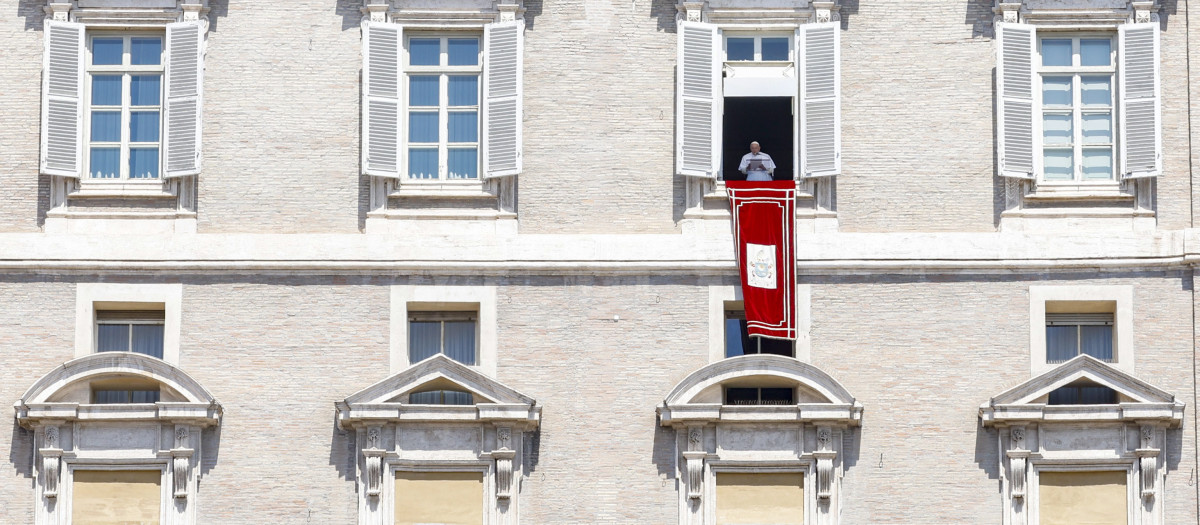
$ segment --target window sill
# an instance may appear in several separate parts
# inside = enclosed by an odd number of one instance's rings
[[[476,199],[481,198],[495,198],[495,194],[485,191],[483,180],[466,180],[464,181],[403,181],[399,183],[397,188],[388,194],[389,197],[420,197]]]
[[[107,181],[85,180],[80,181],[78,190],[70,194],[70,198],[98,198],[131,197],[160,198],[174,198],[175,194],[165,189],[166,183],[161,178],[149,181]]]
[[[724,179],[718,179],[712,186],[712,190],[703,195],[704,199],[727,200],[728,196]],[[797,190],[795,195],[796,199],[810,199],[815,198],[815,195],[809,191],[812,187],[804,180],[796,181]]]
[[[1097,184],[1057,184],[1044,182],[1037,185],[1033,191],[1024,196],[1025,199],[1035,201],[1053,201],[1057,200],[1074,201],[1086,200],[1090,201],[1101,200],[1131,200],[1135,198],[1134,194],[1123,191],[1122,184],[1112,182]]]

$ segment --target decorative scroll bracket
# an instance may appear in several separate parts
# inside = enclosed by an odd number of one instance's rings
[[[1139,459],[1139,467],[1141,474],[1141,495],[1144,500],[1152,500],[1156,494],[1157,464],[1157,459],[1160,453],[1159,449],[1154,447],[1155,443],[1155,428],[1150,425],[1141,425],[1140,430],[1140,447],[1134,451]]]
[[[1023,499],[1025,494],[1025,482],[1028,459],[1030,455],[1030,451],[1026,449],[1026,428],[1022,426],[1011,427],[1009,436],[1011,445],[1007,453],[1010,464],[1010,494],[1013,499]]]
[[[837,456],[837,452],[833,450],[832,429],[826,426],[820,426],[817,430],[817,450],[813,453],[817,463],[817,495],[818,499],[827,501],[831,498],[834,479],[834,460]]]
[[[495,461],[496,471],[496,495],[498,499],[506,499],[511,498],[512,494],[513,478],[513,462],[515,455],[515,451],[511,450],[498,450],[491,453]]]
[[[367,429],[367,447],[363,449],[364,459],[364,470],[366,489],[367,497],[377,497],[381,494],[382,478],[382,458],[385,452],[381,447],[381,427],[373,426]]]
[[[58,484],[60,471],[61,457],[63,452],[59,445],[59,429],[57,425],[53,425],[44,427],[43,436],[43,446],[39,451],[42,457],[43,495],[48,498],[55,498],[58,494]]]
[[[188,494],[188,485],[191,460],[194,450],[190,446],[191,435],[187,425],[176,425],[175,430],[174,448],[170,450],[172,457],[172,470],[174,486],[173,494],[174,498],[186,498]]]
[[[703,484],[704,462],[707,453],[703,451],[687,451],[682,454],[686,462],[688,489],[688,497],[691,499],[700,499],[702,495]]]

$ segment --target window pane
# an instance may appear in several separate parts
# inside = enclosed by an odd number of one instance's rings
[[[90,140],[93,142],[121,142],[120,133],[121,113],[114,111],[93,111],[91,114]]]
[[[1043,162],[1044,174],[1044,180],[1072,180],[1074,171],[1073,162],[1073,150],[1045,149]]]
[[[409,49],[410,65],[431,65],[435,66],[440,65],[440,39],[436,38],[414,38],[409,40]]]
[[[1111,63],[1111,39],[1080,39],[1080,60],[1082,66],[1109,66]]]
[[[92,147],[90,153],[90,157],[89,172],[93,178],[116,178],[119,176],[120,148],[100,148]]]
[[[91,105],[106,105],[117,106],[121,105],[121,101],[122,79],[121,75],[92,75],[92,82]]]
[[[761,44],[762,60],[767,61],[784,61],[789,60],[789,47],[787,37],[781,38],[763,38]]]
[[[131,78],[131,104],[135,106],[155,106],[160,104],[161,82],[161,77],[158,75],[133,75]]]
[[[411,143],[438,143],[439,118],[439,114],[435,112],[410,112],[409,117],[408,141]]]
[[[99,324],[97,327],[97,352],[120,351],[129,351],[129,331],[130,325],[124,324]]]
[[[760,391],[760,404],[765,405],[789,405],[794,404],[794,391],[790,388],[762,388]]]
[[[409,397],[409,404],[441,404],[442,398],[442,391],[429,391],[425,392],[410,393]]]
[[[128,403],[130,396],[128,391],[114,390],[96,390],[94,394],[96,404],[107,404]]]
[[[438,174],[438,151],[435,149],[421,148],[409,148],[409,177],[417,179],[430,179],[437,178]]]
[[[160,37],[133,37],[131,40],[131,63],[135,65],[159,65],[161,62],[162,42]]]
[[[119,37],[95,38],[92,41],[92,65],[121,65],[123,62],[122,58],[123,50],[123,39]]]
[[[439,106],[439,76],[410,76],[409,95],[409,106]]]
[[[1073,123],[1071,115],[1045,114],[1043,120],[1043,144],[1048,145],[1067,145],[1071,144],[1073,137]]]
[[[727,50],[727,60],[732,61],[749,61],[754,60],[754,38],[729,38],[726,40]]]
[[[134,111],[130,113],[130,142],[159,142],[159,111]]]
[[[130,178],[141,179],[151,179],[158,178],[158,148],[130,148],[130,169],[129,174]]]
[[[1081,352],[1101,360],[1108,361],[1112,360],[1112,326],[1080,326]]]
[[[1081,101],[1084,106],[1109,106],[1112,104],[1111,93],[1111,77],[1107,76],[1083,76],[1081,79]]]
[[[449,106],[473,106],[478,105],[478,76],[450,76],[448,90]]]
[[[1072,39],[1042,39],[1042,66],[1072,66]]]
[[[449,405],[469,405],[473,404],[473,396],[468,392],[448,390],[444,392],[444,404]]]
[[[1117,401],[1116,391],[1110,388],[1102,386],[1090,386],[1088,387],[1080,387],[1079,400],[1081,404],[1115,404]]]
[[[132,351],[161,359],[163,358],[164,325],[136,324],[132,326]]]
[[[1046,326],[1046,340],[1047,362],[1050,363],[1064,362],[1074,357],[1077,353],[1077,326],[1071,325],[1066,326]]]
[[[1043,90],[1042,99],[1043,105],[1072,106],[1072,77],[1047,76],[1043,78]]]
[[[1107,113],[1099,114],[1084,114],[1082,117],[1082,126],[1083,144],[1112,144],[1112,130],[1111,114]]]
[[[462,321],[458,322],[444,322],[445,340],[445,354],[456,361],[469,365],[475,364],[475,323],[471,321]]]
[[[1064,387],[1053,390],[1049,393],[1048,400],[1048,405],[1067,405],[1080,404],[1078,388],[1072,387]]]
[[[1113,177],[1112,152],[1108,147],[1103,149],[1084,149],[1082,160],[1082,176],[1084,180],[1108,180]],[[1085,330],[1097,327],[1084,327]]]
[[[454,143],[477,142],[478,136],[477,114],[474,110],[470,112],[453,112],[448,114],[449,135],[448,142]]]
[[[794,357],[794,341],[769,338],[762,338],[757,338],[759,346],[759,353],[780,355]]]
[[[448,160],[449,178],[454,179],[474,179],[478,177],[478,163],[477,150],[474,148],[455,148],[448,151],[449,156]]]
[[[463,66],[478,65],[479,55],[479,39],[475,38],[450,38],[448,41],[448,65],[453,66]]]
[[[132,403],[155,403],[159,401],[160,397],[160,392],[156,390],[137,390],[129,392]]]
[[[753,405],[758,404],[758,388],[727,388],[725,405]]]
[[[426,322],[412,321],[409,325],[409,355],[410,363],[415,363],[439,353],[441,345],[441,322]]]
[[[744,321],[737,319],[725,319],[725,357],[733,357],[745,354],[742,344],[741,329],[741,325]]]

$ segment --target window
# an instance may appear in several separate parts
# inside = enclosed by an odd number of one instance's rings
[[[159,525],[160,517],[163,472],[158,470],[86,470],[76,469],[73,475],[71,524],[76,525],[101,525],[120,524]]]
[[[439,312],[413,311],[409,314],[409,359],[411,363],[416,363],[437,354],[444,354],[457,361],[469,365],[476,364],[477,346],[476,348],[477,316],[472,312]]]
[[[1048,363],[1063,363],[1079,354],[1086,354],[1106,362],[1113,362],[1113,313],[1087,314],[1064,314],[1046,313],[1046,346]]]
[[[787,388],[727,387],[725,394],[725,405],[795,405],[794,388]]]
[[[804,497],[803,474],[798,472],[763,473],[722,472],[715,475],[716,497],[716,523],[732,525],[770,524],[775,525],[804,525]]]
[[[1088,355],[1126,371],[1133,372],[1134,359],[1133,336],[1133,287],[1126,285],[1084,285],[1052,286],[1037,285],[1029,287],[1030,307],[1030,344],[1031,372],[1035,374],[1047,371],[1080,355]]]
[[[47,39],[43,88],[42,173],[88,180],[150,180],[196,174],[200,171],[200,116],[204,37],[208,24],[203,20],[163,23],[164,33],[119,33],[89,30],[87,24],[49,19],[46,24]],[[91,15],[87,9],[79,8],[75,19],[87,21]]]
[[[468,392],[456,390],[428,390],[430,391],[416,392],[409,395],[409,404],[450,405],[474,405],[474,400],[472,394]]]
[[[87,105],[88,175],[93,179],[158,179],[160,170],[162,77],[164,70],[162,57],[163,41],[160,35],[123,36],[102,34],[90,36],[86,91]]]
[[[1043,181],[1114,181],[1114,119],[1115,52],[1112,36],[1070,37],[1044,36],[1039,39],[1042,123]]]
[[[480,38],[476,36],[412,36],[407,39],[407,65],[405,69],[408,89],[407,162],[408,177],[412,179],[477,179],[479,172],[479,91],[482,68]]]
[[[396,471],[394,495],[395,493],[394,525],[444,524],[449,525],[483,525],[484,474],[480,472],[425,472]]]
[[[140,353],[162,359],[164,339],[164,312],[160,310],[101,310],[96,312],[97,324],[97,337],[96,348],[98,352],[120,351]]]
[[[1124,525],[1128,523],[1127,471],[1053,471],[1043,470],[1038,474],[1039,492],[1039,524],[1044,525],[1068,525],[1084,523],[1091,525]]]
[[[749,337],[744,310],[726,310],[725,315],[725,357],[733,357],[741,355],[762,353],[795,357],[795,341],[775,339],[762,337]]]
[[[1117,392],[1111,388],[1088,381],[1080,380],[1058,388],[1049,392],[1047,400],[1048,405],[1082,405],[1105,404],[1114,404],[1118,402]]]
[[[770,62],[790,62],[792,58],[792,51],[793,45],[791,35],[779,35],[775,36],[727,36],[725,40],[725,60],[730,62],[739,61]]]
[[[1044,32],[1031,23],[1000,22],[997,27],[999,59],[997,81],[999,128],[998,153],[1000,175],[1055,184],[1091,184],[1158,175],[1162,168],[1159,105],[1159,23],[1155,21],[1114,24],[1115,33],[1064,33]],[[1018,15],[1027,20],[1055,16],[1050,13],[1031,10]]]

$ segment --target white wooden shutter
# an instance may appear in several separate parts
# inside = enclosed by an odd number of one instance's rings
[[[201,166],[201,113],[203,69],[203,41],[206,28],[201,20],[167,24],[166,30],[166,53],[165,78],[166,88],[164,149],[165,165],[164,176],[168,178],[199,174]]]
[[[710,24],[682,21],[678,24],[677,89],[677,128],[676,163],[678,172],[683,175],[715,178],[719,172],[721,135],[720,110],[720,53],[721,49],[717,27]]]
[[[484,95],[483,110],[484,136],[483,147],[484,177],[488,178],[518,174],[522,168],[522,65],[524,20],[490,24],[485,28],[484,41],[485,72],[483,82]]]
[[[1033,67],[1036,47],[1036,31],[1032,25],[1000,22],[997,26],[998,54],[997,77],[997,95],[999,171],[1001,176],[1028,179],[1034,178],[1035,168],[1035,135],[1034,88],[1037,84]]]
[[[841,170],[840,147],[840,22],[804,24],[800,27],[798,41],[800,113],[799,175],[806,177],[817,177],[837,175]]]
[[[1159,53],[1158,22],[1123,24],[1119,29],[1119,51],[1121,156],[1122,178],[1132,178],[1156,176],[1162,173],[1159,77]]]
[[[363,27],[362,136],[362,156],[363,172],[369,175],[399,178],[401,166],[400,121],[403,113],[401,106],[402,64],[402,26],[398,24],[364,21]]]
[[[42,108],[41,151],[41,172],[50,175],[80,177],[82,168],[84,108],[83,102],[85,57],[85,28],[83,24],[47,20],[44,24],[45,45]]]

